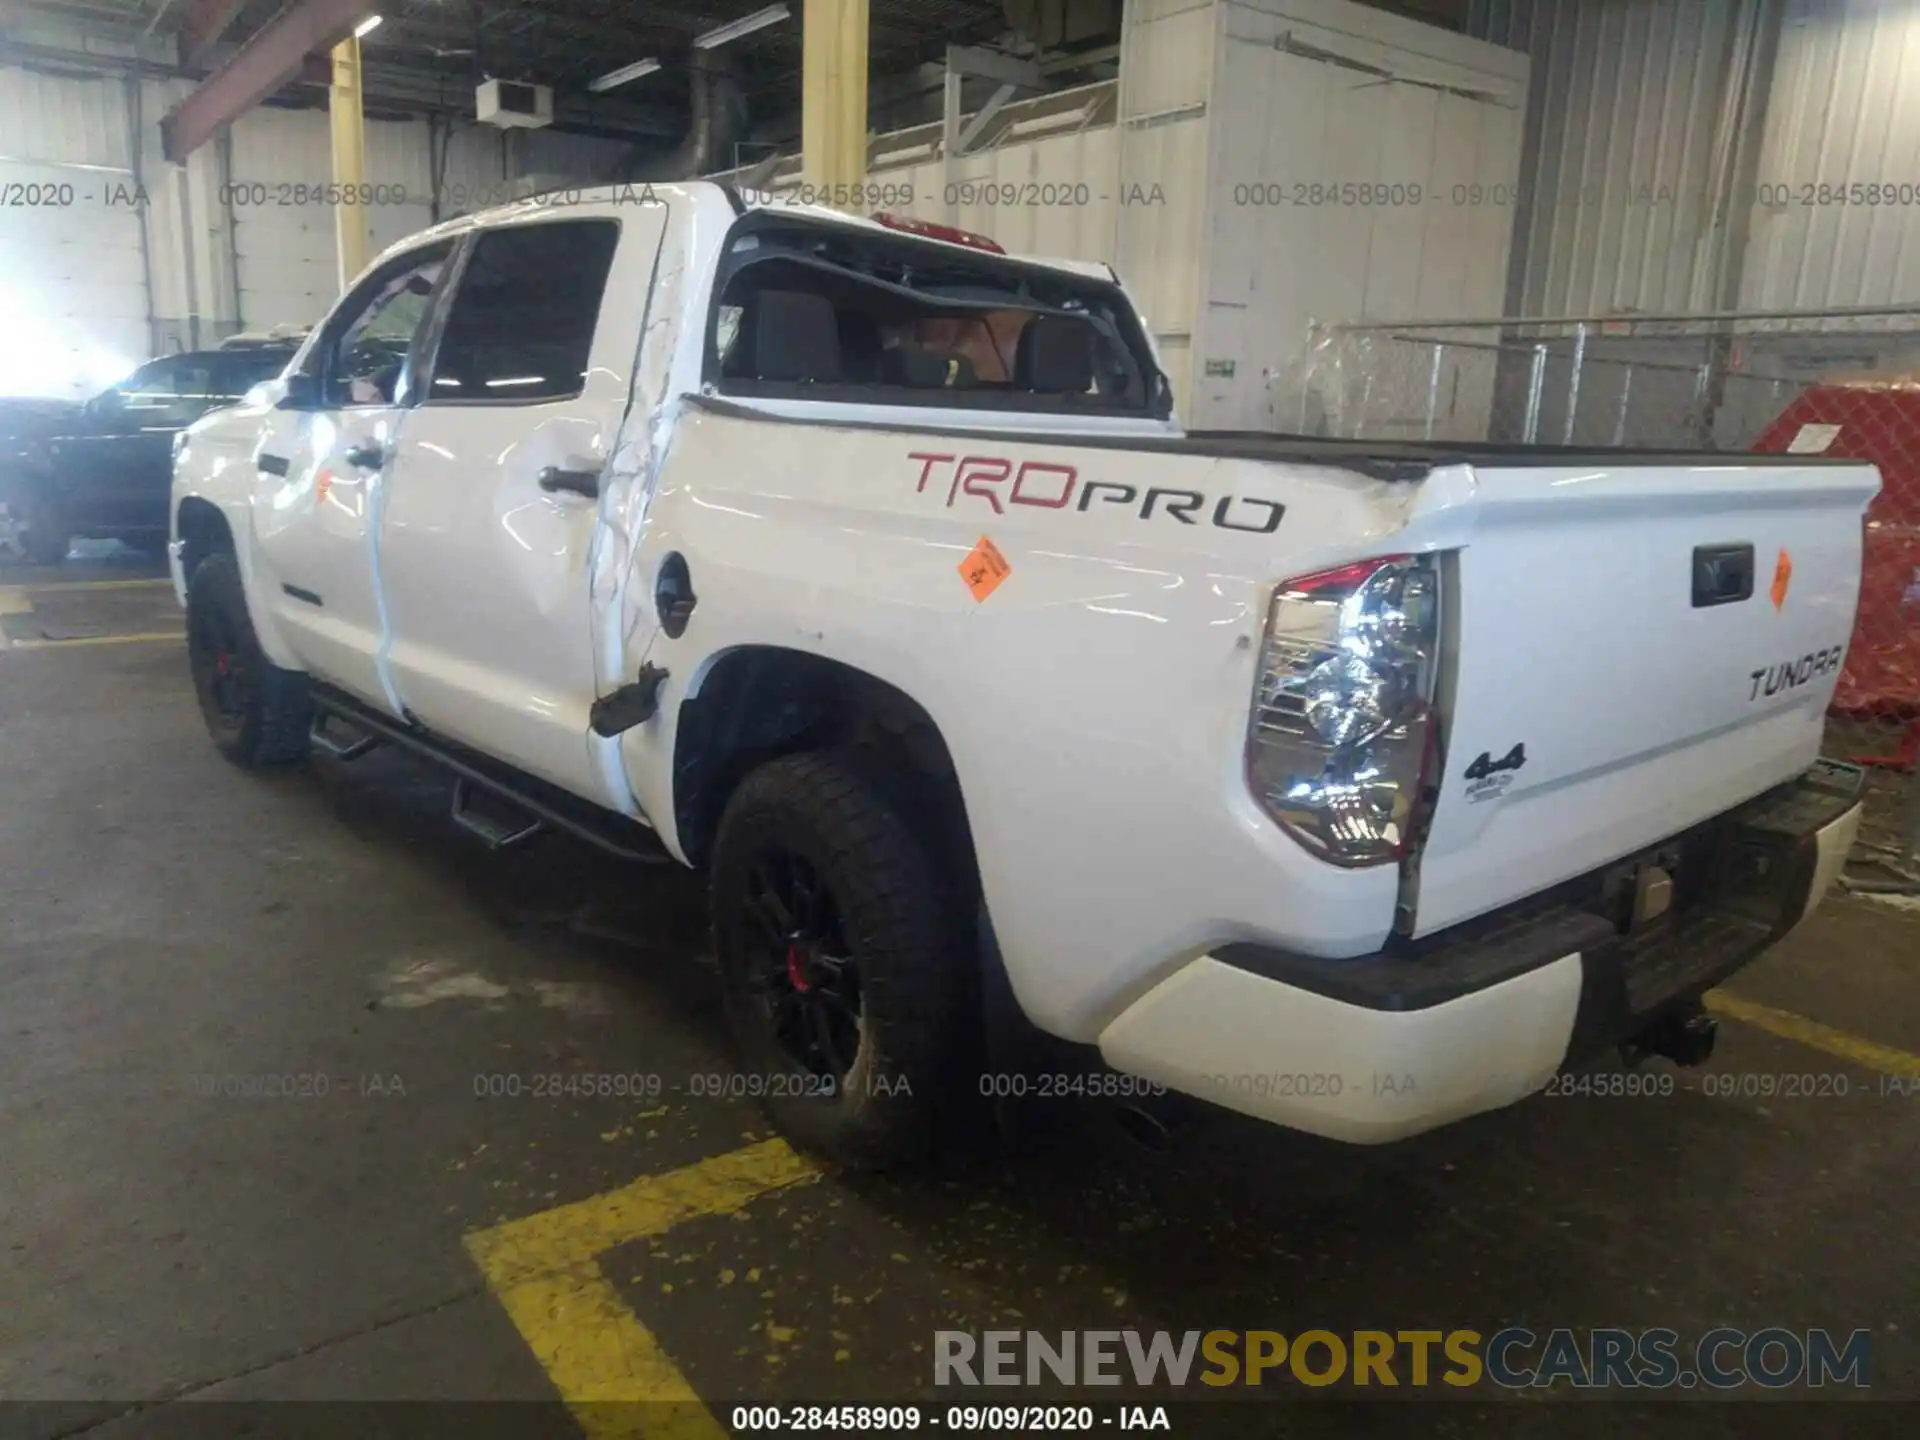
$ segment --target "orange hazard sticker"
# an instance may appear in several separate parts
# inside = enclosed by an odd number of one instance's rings
[[[1793,568],[1789,553],[1784,548],[1779,551],[1770,592],[1771,599],[1777,611],[1782,609],[1787,598],[1791,582]]]
[[[1010,564],[989,538],[984,535],[957,568],[976,601],[985,601],[1010,573]]]

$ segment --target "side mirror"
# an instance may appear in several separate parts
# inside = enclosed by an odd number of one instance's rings
[[[304,372],[294,372],[281,378],[282,395],[277,408],[291,410],[316,410],[320,408],[321,390],[317,377]]]

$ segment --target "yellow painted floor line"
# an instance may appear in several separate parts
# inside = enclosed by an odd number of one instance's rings
[[[90,636],[61,639],[24,639],[9,641],[8,648],[19,650],[42,650],[74,647],[136,643],[169,642],[183,642],[185,638],[183,631],[137,633],[121,635]]]
[[[32,613],[33,605],[26,587],[8,586],[0,588],[0,616]]]
[[[1858,1037],[1824,1023],[1736,996],[1722,990],[1710,991],[1705,999],[1709,1009],[1717,1014],[1731,1017],[1768,1032],[1801,1043],[1872,1070],[1905,1078],[1920,1079],[1920,1056]]]
[[[636,1180],[623,1188],[465,1236],[465,1246],[584,1431],[594,1440],[639,1436],[662,1440],[722,1440],[728,1433],[709,1413],[657,1339],[625,1303],[599,1266],[598,1257],[621,1245],[661,1234],[686,1220],[738,1211],[763,1194],[816,1179],[821,1171],[781,1141],[770,1140],[669,1173]]]
[[[98,590],[111,590],[171,586],[172,582],[169,577],[88,581],[69,581],[27,582],[6,588],[28,592],[64,592]]]

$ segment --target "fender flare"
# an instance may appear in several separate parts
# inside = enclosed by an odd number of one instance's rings
[[[266,594],[266,582],[257,572],[253,547],[250,503],[212,497],[195,489],[176,490],[171,551],[183,604],[192,562],[202,550],[196,548],[196,538],[209,548],[224,548],[235,556],[247,601],[249,617],[262,650],[268,660],[279,668],[302,672],[305,667],[286,642]]]

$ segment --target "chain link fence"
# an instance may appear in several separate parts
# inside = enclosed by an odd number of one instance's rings
[[[1272,411],[1281,429],[1358,439],[1433,440],[1689,450],[1795,452],[1861,459],[1878,465],[1884,487],[1867,513],[1859,615],[1829,718],[1828,753],[1868,767],[1869,810],[1848,882],[1856,888],[1920,893],[1920,499],[1920,305],[1895,308],[1316,325],[1299,364],[1273,376]]]

